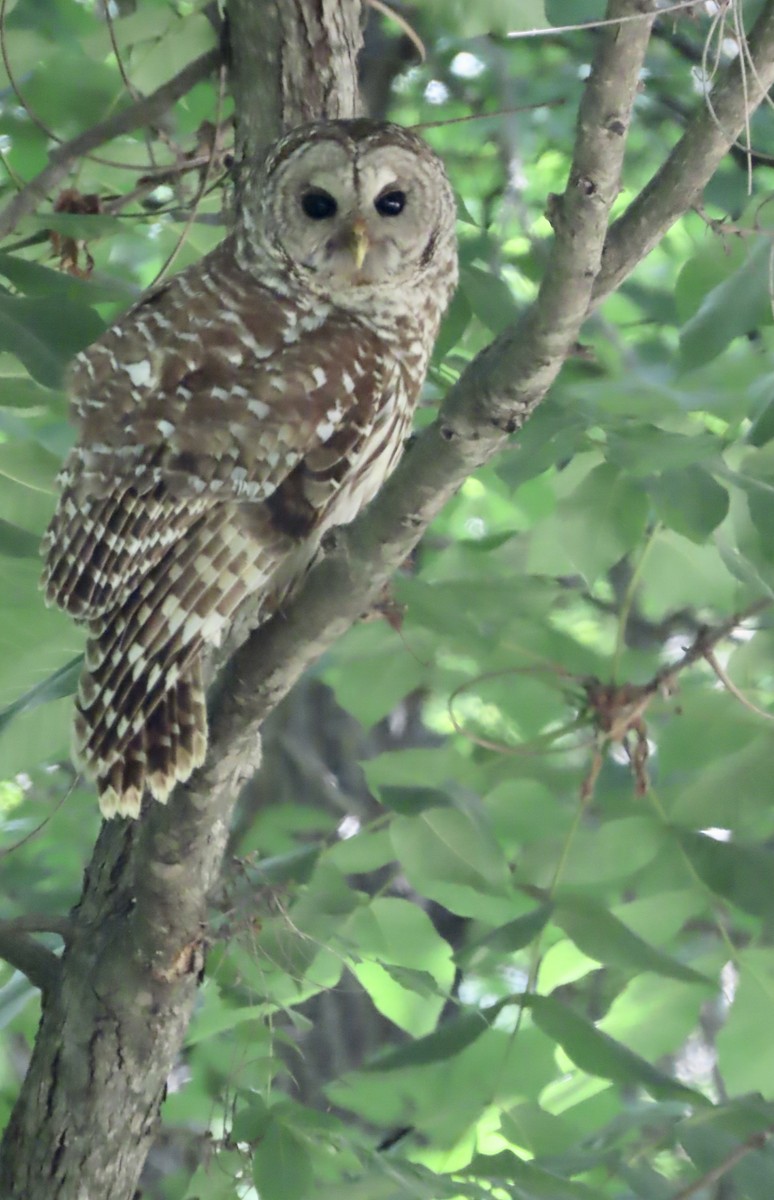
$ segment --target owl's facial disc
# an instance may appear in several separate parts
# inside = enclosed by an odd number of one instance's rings
[[[285,165],[281,187],[282,210],[276,213],[280,241],[286,254],[309,279],[311,285],[336,295],[365,286],[414,282],[436,235],[441,206],[437,171],[404,146],[378,144],[353,147],[325,138]]]

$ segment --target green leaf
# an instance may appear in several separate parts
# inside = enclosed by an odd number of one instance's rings
[[[603,464],[591,470],[574,492],[559,503],[553,516],[543,523],[542,539],[530,548],[529,569],[534,573],[566,574],[576,572],[590,584],[621,559],[638,541],[645,527],[648,513],[648,500],[643,488],[630,480],[613,465]]]
[[[747,435],[747,442],[756,447],[762,447],[774,438],[774,400],[770,400],[752,423]]]
[[[553,912],[553,904],[544,904],[479,938],[465,945],[454,956],[456,962],[463,966],[476,958],[479,952],[483,950],[499,954],[509,954],[521,949],[530,944],[545,927]]]
[[[249,869],[250,876],[257,886],[274,886],[291,882],[305,883],[309,881],[322,851],[319,846],[299,846],[284,854],[264,858]]]
[[[427,971],[404,967],[389,963],[383,963],[383,969],[387,975],[403,989],[414,992],[425,1000],[439,997],[438,985],[432,974]]]
[[[302,1200],[309,1192],[312,1181],[312,1162],[306,1146],[290,1128],[272,1119],[266,1128],[253,1154],[253,1180],[262,1200]]]
[[[463,885],[492,894],[503,894],[507,886],[509,873],[503,854],[489,828],[460,809],[448,806],[426,809],[415,817],[396,817],[391,826],[391,836],[396,853],[410,877],[421,887],[428,878]]]
[[[15,354],[35,379],[46,386],[56,388],[61,384],[65,366],[74,355],[95,340],[104,331],[104,324],[92,309],[74,302],[64,305],[55,299],[29,299],[0,294],[0,349]]]
[[[435,362],[441,362],[447,354],[455,348],[462,338],[469,323],[472,315],[471,307],[464,293],[458,289],[443,321],[434,348],[433,355]]]
[[[271,1110],[262,1098],[254,1097],[248,1107],[238,1110],[235,1115],[230,1133],[232,1141],[253,1143],[262,1137],[272,1120]]]
[[[567,887],[596,886],[615,879],[633,878],[637,871],[653,861],[663,849],[666,839],[662,826],[648,818],[632,816],[605,822],[595,829],[581,829],[575,835],[570,846],[562,877],[562,884]],[[518,867],[519,876],[529,878],[531,859],[527,851]]]
[[[19,557],[37,557],[40,552],[40,539],[34,534],[0,518],[0,555],[14,558]]]
[[[761,731],[759,721],[728,695],[721,697],[731,702],[726,707],[728,734],[719,729],[714,739],[710,726],[699,732],[701,754],[695,754],[682,742],[679,763],[671,754],[674,776],[664,781],[663,800],[673,821],[694,827],[714,826],[743,831],[756,814],[766,810],[771,798],[771,737],[769,731]],[[696,757],[696,773],[690,775],[689,759]],[[697,696],[697,716],[706,709]],[[691,720],[691,724],[695,729],[700,722]],[[739,780],[744,780],[743,788],[739,787]]]
[[[389,808],[398,813],[409,816],[414,815],[435,807],[448,807],[451,802],[448,794],[436,788],[422,787],[415,788],[394,786],[384,786],[379,789],[379,796],[382,802]]]
[[[774,890],[771,886],[771,880],[774,876],[774,852],[759,846],[722,841],[706,835],[675,827],[673,832],[681,848],[704,883],[716,894],[728,900],[742,910],[755,916],[774,918]]]
[[[206,1012],[195,1016],[186,1037],[186,1045],[193,1046],[226,1031],[232,1030],[240,1025],[253,1021],[265,1021],[267,1014],[267,1005],[254,1005],[242,1007],[228,1007],[221,1004]]]
[[[326,858],[345,874],[355,874],[374,871],[394,861],[394,852],[387,828],[375,830],[362,830],[354,836],[341,839],[326,850]]]
[[[729,507],[729,493],[703,468],[696,466],[687,466],[678,471],[665,471],[647,487],[659,519],[668,527],[698,543],[705,541],[709,535],[726,517]]]
[[[459,34],[466,39],[494,33],[503,34],[515,28],[544,28],[546,24],[542,0],[520,0],[515,11],[512,0],[481,0],[473,7],[464,0],[426,0],[426,8],[435,9],[435,19],[446,23],[451,19]]]
[[[119,217],[101,214],[52,213],[38,213],[28,218],[29,222],[37,228],[47,231],[52,230],[73,238],[90,241],[100,237],[126,233],[126,224]]]
[[[488,1029],[505,1006],[514,1003],[510,997],[478,1010],[468,1010],[446,1021],[435,1031],[411,1043],[383,1053],[365,1065],[364,1069],[372,1071],[389,1071],[406,1067],[424,1066],[453,1057],[475,1041]]]
[[[554,920],[585,954],[601,963],[652,972],[672,978],[714,986],[712,980],[651,946],[611,913],[588,897],[562,898],[554,913]]]
[[[534,478],[561,461],[573,457],[583,440],[585,421],[582,414],[575,407],[559,405],[557,396],[557,403],[539,406],[519,433],[518,442],[505,457],[497,461],[496,468],[498,475],[514,489]]]
[[[611,431],[608,441],[610,461],[623,468],[632,475],[642,477],[660,472],[681,473],[684,468],[697,463],[718,458],[724,443],[714,434],[704,433],[688,436],[667,431],[648,424],[638,424],[634,429],[620,432]]]
[[[709,294],[747,261],[747,251],[742,239],[718,238],[710,239],[685,261],[678,273],[674,291],[678,323],[684,326],[699,310]]]
[[[415,904],[396,897],[376,897],[368,907],[354,912],[342,934],[342,943],[351,955],[350,969],[370,995],[377,1010],[398,1026],[414,1036],[429,1033],[434,1027],[447,1001],[454,979],[454,969],[448,944],[437,932],[427,914]]]
[[[622,1164],[618,1168],[621,1178],[630,1188],[633,1196],[639,1197],[643,1200],[674,1200],[674,1184],[666,1179],[649,1165],[640,1162],[634,1165]]]
[[[66,402],[63,393],[42,387],[27,375],[5,374],[0,385],[0,409],[38,409],[64,415],[66,411]]]
[[[759,1106],[765,1111],[755,1114],[743,1103],[737,1107],[730,1105],[714,1112],[703,1113],[682,1123],[677,1129],[678,1140],[702,1176],[727,1165],[728,1169],[723,1171],[735,1193],[746,1200],[769,1200],[774,1193],[774,1157],[767,1143],[771,1132],[772,1114],[770,1106]],[[756,1147],[756,1134],[760,1138]]]
[[[774,1097],[774,1040],[760,1036],[760,1030],[766,1028],[774,1000],[774,957],[770,947],[747,946],[739,949],[735,959],[737,978],[735,994],[724,1023],[717,1035],[718,1066],[730,1093],[759,1093],[769,1101]]]
[[[677,610],[695,605],[697,597],[701,596],[701,605],[721,611],[732,611],[738,601],[737,584],[721,543],[700,546],[670,530],[659,529],[651,545],[643,571],[644,593],[651,619],[661,619]]]
[[[13,254],[0,253],[0,274],[9,279],[18,290],[31,297],[54,297],[67,302],[77,301],[83,304],[92,304],[113,300],[129,303],[141,294],[142,290],[118,279],[84,279],[64,271],[56,270]]]
[[[751,244],[747,260],[735,270],[706,296],[699,310],[683,327],[680,337],[680,357],[684,368],[689,369],[708,363],[718,356],[734,338],[745,335],[772,321],[771,306],[769,296],[769,243],[760,239]]]
[[[573,25],[605,19],[607,5],[605,0],[545,0],[545,9],[547,18],[551,26],[560,26]]]
[[[22,444],[0,443],[0,475],[33,490],[54,495],[56,493],[55,478],[60,466],[59,460],[39,445],[31,442]]]
[[[13,718],[42,704],[69,696],[76,691],[82,667],[82,656],[78,656],[69,662],[0,711],[0,732],[4,730]]]
[[[527,1200],[598,1200],[598,1193],[583,1184],[569,1180],[520,1158],[511,1151],[504,1150],[494,1155],[477,1154],[462,1173],[473,1177],[503,1181],[508,1187],[508,1195]]]
[[[460,279],[460,287],[474,315],[492,332],[497,334],[507,327],[515,324],[519,316],[519,312],[510,289],[505,281],[492,273],[475,266],[469,265],[461,268]]]
[[[542,1031],[559,1044],[568,1056],[579,1068],[593,1075],[598,1075],[620,1084],[639,1084],[657,1098],[680,1098],[701,1103],[705,1101],[703,1097],[663,1073],[621,1044],[598,1029],[587,1019],[560,1002],[550,997],[531,995],[523,1000],[531,1010],[535,1021]]]
[[[2,1030],[18,1017],[32,999],[37,997],[37,989],[32,985],[24,974],[20,970],[14,972],[5,984],[0,987],[0,1030]]]

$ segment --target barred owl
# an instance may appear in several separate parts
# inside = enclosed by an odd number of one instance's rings
[[[137,816],[146,791],[161,801],[203,761],[208,738],[201,658],[206,644],[217,644],[246,596],[258,608],[258,621],[268,620],[309,565],[327,528],[350,521],[371,498],[399,460],[441,316],[456,283],[455,204],[441,161],[418,136],[394,125],[360,119],[313,123],[293,130],[274,145],[262,163],[247,168],[233,233],[204,259],[152,290],[76,361],[71,378],[72,410],[80,436],[60,475],[61,497],[44,541],[46,598],[87,626],[88,640],[76,704],[73,753],[79,766],[96,784],[103,814]]]

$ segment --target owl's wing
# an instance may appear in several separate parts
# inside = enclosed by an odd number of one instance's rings
[[[266,501],[292,472],[325,447],[341,453],[351,440],[366,436],[380,407],[385,386],[380,346],[371,332],[354,323],[335,316],[294,344],[283,346],[265,360],[247,356],[242,363],[226,365],[215,357],[206,358],[199,368],[184,375],[173,391],[154,392],[123,424],[119,452],[140,455],[146,464],[140,477],[146,486],[163,482],[170,495],[197,497],[205,495],[219,500]]]
[[[226,324],[233,335],[234,321],[208,322],[191,345],[189,329],[183,327],[184,356],[177,337],[131,362],[118,326],[117,346],[99,344],[89,353],[96,358],[96,371],[88,359],[77,380],[83,435],[62,472],[63,494],[44,543],[47,559],[44,580],[48,599],[82,618],[96,618],[114,607],[214,505],[268,501],[280,490],[274,503],[278,519],[290,533],[302,532],[314,522],[314,511],[338,485],[337,472],[328,470],[326,486],[309,501],[302,482],[308,471],[319,475],[319,457],[344,465],[353,445],[370,431],[383,393],[379,345],[372,333],[354,322],[335,316],[291,343],[275,338],[271,353],[257,355],[255,337],[248,329],[237,347],[218,325]],[[89,404],[82,373],[98,375],[106,357],[110,360],[106,402]]]

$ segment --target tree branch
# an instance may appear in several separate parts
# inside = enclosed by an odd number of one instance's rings
[[[594,302],[599,301],[617,288],[620,283],[660,240],[676,220],[693,205],[744,127],[747,118],[760,104],[774,83],[774,0],[767,0],[748,39],[748,55],[742,71],[739,59],[735,60],[691,121],[682,137],[661,167],[620,218],[613,223],[605,244],[601,271],[594,286]]]
[[[561,202],[552,206],[556,237],[539,297],[515,329],[507,331],[471,363],[442,405],[438,419],[422,432],[372,505],[352,525],[337,531],[324,560],[312,571],[291,605],[277,618],[255,631],[233,658],[220,678],[213,706],[211,751],[214,757],[226,752],[233,739],[244,739],[287,692],[297,677],[366,610],[387,579],[402,565],[428,525],[468,477],[505,445],[507,431],[518,429],[551,385],[576,337],[588,306],[628,274],[682,212],[672,198],[678,194],[689,208],[744,123],[744,90],[738,68],[733,66],[716,90],[714,102],[725,132],[721,135],[703,107],[662,169],[608,233],[597,279],[585,275],[598,265],[603,214],[622,154],[624,138],[616,125],[631,87],[637,53],[631,40],[647,37],[647,23],[637,21],[607,32],[579,114],[578,141],[567,191]],[[774,77],[774,0],[768,0],[748,41],[759,81],[748,93],[757,105]],[[609,6],[612,15],[638,10],[633,1]],[[669,191],[663,203],[656,192],[656,178]],[[625,239],[631,229],[637,255]]]
[[[295,602],[280,616],[257,630],[236,654],[219,678],[212,709],[210,756],[214,762],[237,740],[247,739],[309,664],[356,620],[414,547],[426,527],[469,475],[504,445],[507,431],[521,424],[546,392],[575,341],[588,308],[601,257],[609,211],[618,191],[627,130],[651,23],[643,19],[603,30],[580,108],[575,150],[566,192],[552,205],[556,237],[537,301],[516,329],[507,331],[473,362],[448,396],[436,421],[418,437],[396,472],[367,511],[353,525],[335,532],[323,562],[312,572]],[[614,17],[643,11],[637,0],[611,0],[608,13]],[[187,794],[200,791],[198,777],[185,789]]]
[[[49,194],[66,176],[73,163],[86,154],[112,139],[154,122],[178,100],[212,72],[220,63],[220,50],[215,48],[200,56],[149,96],[131,104],[67,142],[63,143],[51,152],[48,165],[19,191],[0,214],[0,239],[7,237],[23,217],[36,210]]]
[[[72,931],[72,923],[69,918],[43,914],[29,913],[18,917],[6,920],[0,920],[0,931],[31,933],[55,933],[66,941]]]
[[[735,1166],[753,1151],[764,1149],[774,1133],[774,1125],[752,1135],[745,1141],[732,1149],[719,1163],[673,1195],[672,1200],[687,1200],[705,1191],[708,1187],[724,1178]]]
[[[5,922],[0,927],[0,957],[24,974],[32,984],[44,993],[55,988],[60,976],[60,961],[54,953],[37,942],[28,934],[12,928],[5,927]]]

